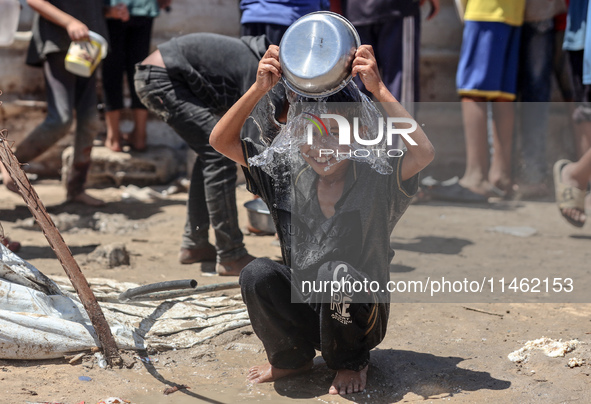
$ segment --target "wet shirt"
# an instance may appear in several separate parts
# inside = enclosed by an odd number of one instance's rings
[[[418,187],[418,174],[403,182],[400,177],[400,168],[403,158],[390,158],[393,173],[389,175],[379,174],[367,164],[351,161],[346,175],[343,193],[335,206],[335,214],[328,219],[322,213],[316,192],[318,175],[305,163],[291,173],[286,165],[277,167],[277,178],[272,177],[259,167],[251,165],[243,168],[247,182],[247,189],[262,198],[270,209],[278,233],[284,262],[292,269],[292,274],[301,280],[313,280],[317,269],[326,262],[343,261],[382,285],[389,280],[388,266],[394,255],[389,242],[394,227],[407,208]],[[242,141],[245,160],[262,152],[264,147],[246,139]]]
[[[269,43],[265,36],[235,38],[216,34],[204,33],[195,33],[171,39],[158,47],[161,53],[168,73],[171,78],[187,83],[193,93],[216,112],[221,113],[229,108],[245,93],[255,80],[259,61],[266,51]]]
[[[71,41],[66,29],[51,22],[42,17],[37,13],[35,13],[32,26],[32,30],[33,36],[30,43],[27,56],[26,63],[33,66],[41,66],[44,61],[46,54],[67,51],[70,45]],[[73,1],[71,0],[47,0],[54,6],[79,20],[88,26],[89,30],[97,33],[109,41],[105,19],[103,13],[103,0],[97,0]]]

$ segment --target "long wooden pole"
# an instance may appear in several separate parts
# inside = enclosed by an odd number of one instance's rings
[[[54,251],[77,293],[84,307],[97,334],[108,363],[112,366],[122,366],[122,361],[116,343],[102,311],[79,266],[75,260],[71,252],[28,179],[16,157],[13,153],[3,131],[0,135],[0,160],[6,168],[10,176],[16,184],[23,199],[42,230],[49,244]]]

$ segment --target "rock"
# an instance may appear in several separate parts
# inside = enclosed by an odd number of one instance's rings
[[[120,243],[114,243],[107,245],[102,245],[96,248],[93,252],[89,254],[86,261],[89,262],[96,262],[107,267],[112,268],[123,265],[130,265],[130,259],[129,254],[124,244]]]
[[[185,169],[185,162],[179,160],[173,150],[164,146],[157,147],[149,147],[145,152],[132,152],[128,153],[114,152],[105,147],[93,147],[91,155],[91,165],[86,182],[86,186],[111,185],[134,184],[140,186],[169,183],[179,172]],[[73,152],[73,147],[67,147],[62,154],[62,182],[66,182],[70,169]]]

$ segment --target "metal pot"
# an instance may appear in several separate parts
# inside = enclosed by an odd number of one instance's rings
[[[261,231],[264,233],[274,234],[276,231],[274,223],[268,207],[262,199],[258,198],[247,202],[244,205],[247,210],[247,214],[249,222],[252,227]]]
[[[282,68],[284,81],[288,88],[301,95],[308,97],[319,98],[328,96],[337,92],[347,85],[351,78],[352,63],[356,50],[360,45],[360,38],[354,27],[348,20],[336,13],[325,11],[321,11],[305,15],[292,24],[285,33],[280,43],[279,58]]]

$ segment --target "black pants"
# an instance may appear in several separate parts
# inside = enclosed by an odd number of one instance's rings
[[[290,268],[265,258],[260,258],[251,262],[241,271],[240,280],[242,295],[247,307],[251,322],[255,332],[264,344],[270,364],[278,368],[293,369],[301,367],[314,358],[316,349],[320,351],[329,368],[334,369],[347,369],[358,371],[364,368],[369,362],[369,351],[380,343],[385,336],[390,305],[383,303],[349,303],[344,311],[343,305],[327,303],[325,299],[314,294],[304,297],[291,283],[292,276]],[[333,270],[341,263],[331,262],[321,266],[318,272],[318,280],[333,279]],[[349,268],[348,274],[355,273],[355,269]],[[292,299],[302,301],[302,303],[292,303]]]
[[[146,108],[139,99],[134,88],[135,65],[141,62],[149,55],[153,18],[149,17],[131,16],[129,20],[125,22],[120,20],[106,19],[111,41],[111,46],[105,59],[102,68],[103,88],[105,107],[107,111],[120,110],[124,108],[124,100],[123,79],[126,75],[131,101],[131,109],[142,109]]]
[[[208,242],[208,232],[210,224],[214,229],[218,262],[226,262],[238,259],[247,254],[243,241],[243,235],[239,228],[236,201],[236,185],[237,171],[235,163],[213,149],[209,143],[209,136],[218,119],[210,107],[192,92],[187,83],[171,78],[165,69],[149,65],[138,65],[135,77],[135,88],[140,99],[149,110],[157,115],[180,135],[198,155],[193,169],[188,201],[188,216],[183,236],[182,247],[191,249],[205,246]]]

